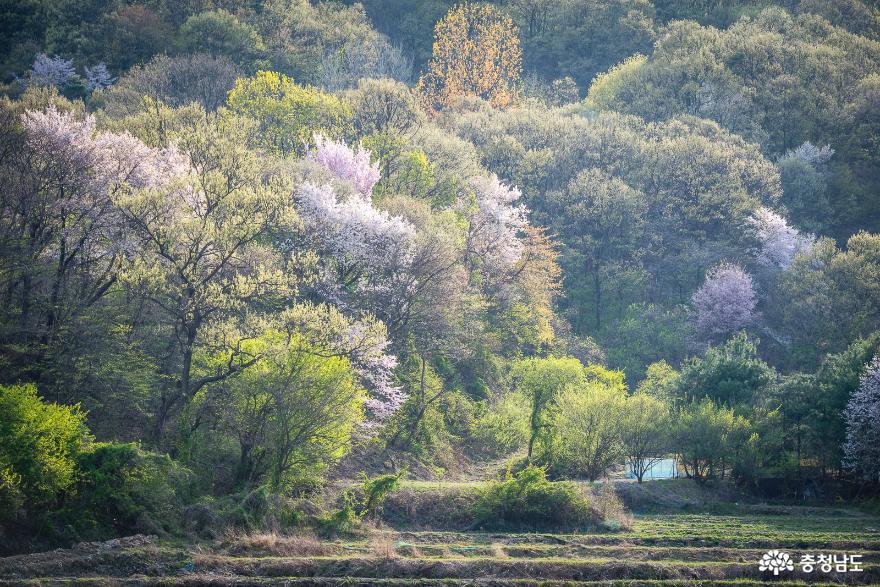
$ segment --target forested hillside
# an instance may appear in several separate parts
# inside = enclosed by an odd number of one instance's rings
[[[505,503],[504,483],[534,483],[546,489],[561,512],[584,504],[548,479],[601,479],[626,462],[639,480],[656,460],[672,455],[695,480],[732,479],[747,492],[772,486],[781,496],[875,494],[880,480],[880,10],[868,1],[500,0],[496,2],[277,0],[7,0],[0,5],[0,538],[24,537],[11,551],[140,531],[175,533],[199,514],[218,524],[259,526],[261,515],[338,530],[371,516],[404,474],[419,478],[469,478],[491,466],[515,473],[479,505],[486,521]],[[364,482],[361,492],[312,512],[298,501],[319,494],[329,479]]]

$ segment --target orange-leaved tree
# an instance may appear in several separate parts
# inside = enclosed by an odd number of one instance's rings
[[[522,57],[517,28],[510,19],[490,5],[465,3],[454,7],[436,25],[432,56],[428,72],[419,79],[418,89],[424,108],[433,113],[463,96],[477,96],[498,107],[508,106],[513,100],[522,67]]]

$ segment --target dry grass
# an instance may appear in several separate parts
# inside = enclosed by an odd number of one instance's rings
[[[322,541],[314,535],[306,534],[287,535],[274,532],[263,532],[261,533],[240,533],[227,535],[225,553],[236,556],[287,556],[292,557],[331,556],[339,553],[340,549],[338,545],[326,541]]]
[[[633,518],[618,495],[612,483],[601,483],[595,488],[590,503],[591,507],[600,517],[602,526],[609,530],[618,531],[631,530],[633,526]]]
[[[494,558],[509,558],[508,554],[504,549],[502,545],[494,541],[490,546],[490,550],[491,554]]]
[[[394,535],[387,533],[372,533],[368,539],[368,549],[371,554],[378,559],[387,560],[394,559],[398,557],[396,542]]]

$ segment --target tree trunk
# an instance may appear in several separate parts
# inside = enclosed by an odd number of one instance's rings
[[[194,342],[197,334],[197,322],[190,322],[183,325],[186,334],[186,338],[182,345],[182,356],[181,375],[176,389],[168,395],[163,394],[157,414],[156,422],[153,429],[152,440],[158,444],[162,439],[166,422],[172,408],[181,400],[188,401],[190,397],[191,383],[191,374]]]

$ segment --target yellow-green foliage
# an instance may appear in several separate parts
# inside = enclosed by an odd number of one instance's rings
[[[473,512],[476,518],[476,525],[482,528],[553,529],[577,529],[585,527],[590,523],[592,516],[587,500],[571,482],[549,482],[544,470],[536,467],[527,467],[516,475],[501,482],[490,484],[482,491],[478,500],[473,507]]]
[[[628,81],[636,76],[648,60],[646,56],[639,54],[635,54],[611,68],[606,72],[597,76],[589,88],[585,104],[591,109],[602,110],[610,109],[619,91]]]
[[[350,109],[340,98],[310,86],[300,86],[286,75],[270,71],[259,71],[254,77],[238,79],[228,98],[228,104],[236,113],[253,118],[259,122],[261,141],[263,146],[281,154],[302,153],[316,131],[337,139],[344,134],[350,125]]]
[[[530,407],[529,421],[530,435],[527,454],[531,458],[537,441],[546,437],[551,429],[551,419],[552,410],[559,393],[568,386],[583,382],[585,375],[585,368],[578,359],[572,357],[533,358],[525,359],[514,365],[511,375],[517,389],[527,397]]]
[[[49,504],[76,481],[76,457],[83,448],[93,441],[85,423],[85,416],[78,406],[63,406],[42,401],[33,385],[0,386],[0,514],[22,506],[28,507]]]
[[[242,456],[237,477],[240,482],[258,483],[267,478],[274,487],[279,487],[294,477],[320,469],[341,457],[349,450],[355,426],[362,421],[365,393],[347,358],[331,355],[326,350],[312,344],[300,335],[287,336],[270,331],[258,340],[249,342],[248,354],[263,357],[228,384],[227,422],[250,452]]]
[[[609,467],[621,460],[624,456],[621,438],[622,425],[627,399],[626,389],[623,383],[622,374],[599,367],[590,367],[594,375],[583,385],[569,385],[561,393],[556,403],[553,439],[547,446],[547,454],[542,455],[543,460],[553,465],[557,472],[575,476],[585,476],[592,479],[600,478]]]
[[[529,403],[526,397],[521,393],[515,391],[503,395],[490,404],[480,415],[475,425],[475,435],[481,442],[487,450],[500,454],[506,454],[524,447],[529,439]]]

